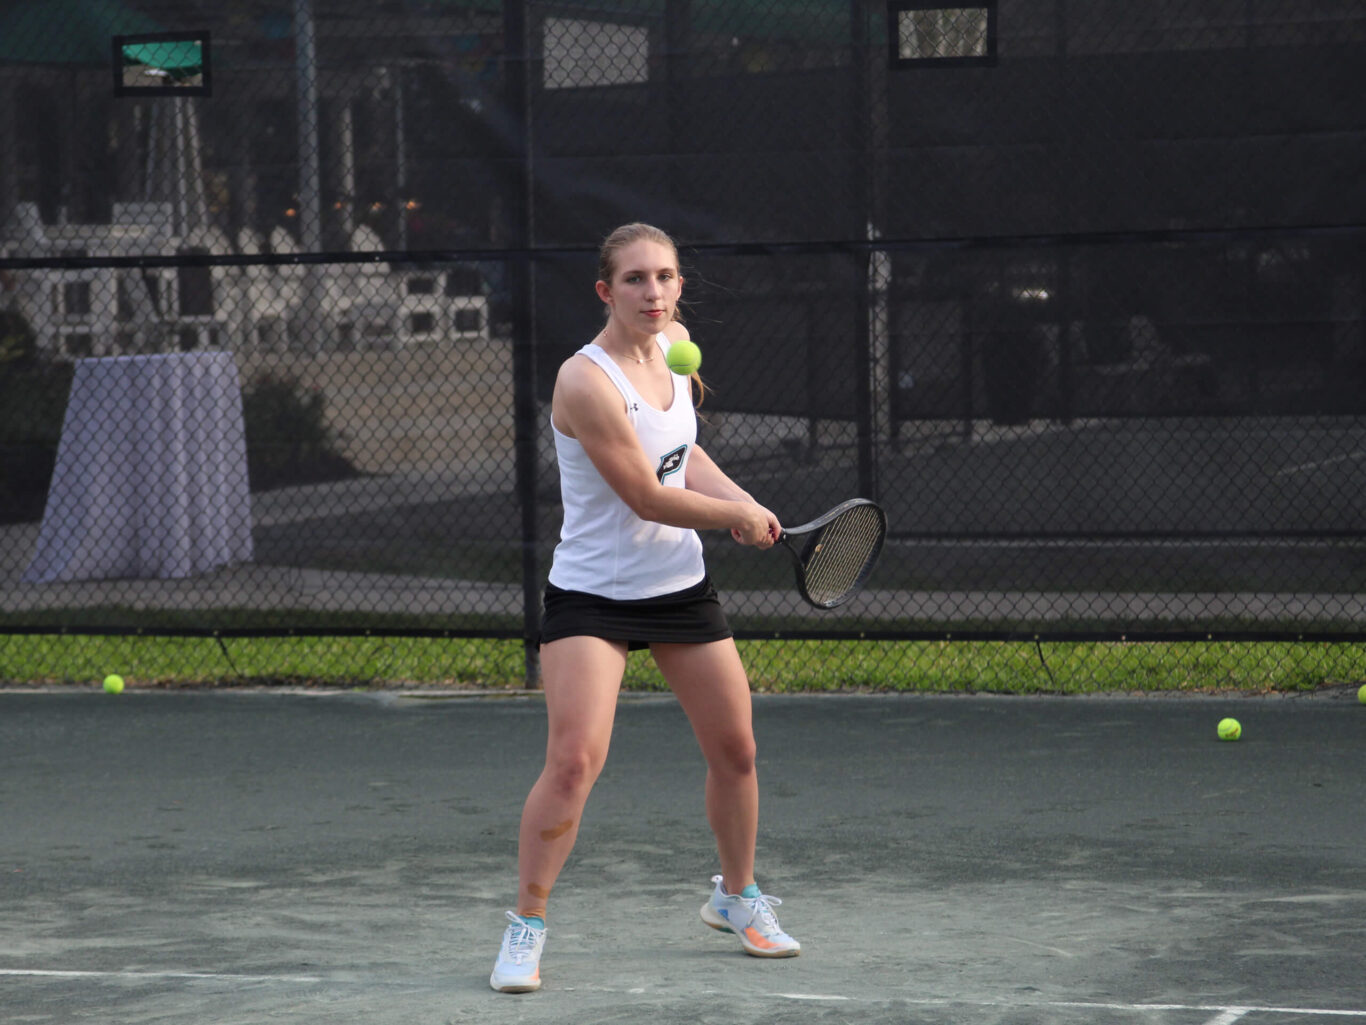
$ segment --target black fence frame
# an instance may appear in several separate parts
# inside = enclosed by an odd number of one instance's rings
[[[832,257],[857,265],[872,260],[976,254],[1058,254],[1219,245],[1330,243],[1366,250],[1366,224],[1349,201],[1335,224],[1307,217],[1245,215],[1238,223],[1162,228],[1147,222],[1131,230],[1093,230],[1053,164],[1027,183],[1052,210],[1056,231],[1034,232],[1026,219],[1006,222],[1004,231],[955,234],[933,225],[922,235],[907,227],[918,209],[896,210],[889,196],[897,155],[889,137],[892,113],[875,100],[891,75],[919,75],[937,97],[946,94],[944,68],[965,68],[968,74],[998,74],[1007,62],[997,57],[996,4],[989,0],[991,60],[905,63],[869,38],[870,18],[880,5],[851,0],[847,10],[847,46],[854,55],[878,55],[823,70],[823,81],[838,81],[847,119],[839,130],[847,146],[844,187],[853,197],[851,217],[822,213],[816,223],[836,226],[808,237],[755,234],[750,241],[719,241],[702,220],[681,229],[687,259],[702,263],[713,257]],[[550,372],[564,351],[537,336],[545,297],[537,294],[538,268],[561,258],[590,258],[594,249],[577,238],[572,217],[546,228],[543,170],[556,158],[535,135],[537,108],[537,5],[511,1],[502,7],[505,134],[499,139],[507,246],[365,252],[325,250],[295,254],[13,258],[0,260],[0,270],[334,265],[382,262],[396,267],[496,261],[507,269],[510,298],[517,499],[520,511],[522,624],[519,630],[327,629],[316,633],[332,636],[480,636],[522,639],[528,680],[537,676],[536,649],[544,568],[540,556],[538,476],[544,460],[537,441]],[[880,496],[879,448],[894,443],[900,423],[930,419],[959,424],[965,434],[982,420],[1039,419],[1065,424],[1089,413],[1075,402],[1069,358],[1059,361],[1057,398],[1012,412],[984,407],[978,393],[993,387],[976,379],[977,342],[964,335],[960,394],[948,396],[937,414],[905,407],[895,387],[888,394],[889,423],[879,422],[871,319],[873,300],[861,279],[848,290],[846,336],[852,355],[840,400],[807,415],[852,423],[854,474],[860,494]],[[1134,629],[923,629],[811,628],[736,631],[741,638],[1066,641],[1266,640],[1359,642],[1366,638],[1366,621],[1359,628],[1184,631],[1145,627]],[[1049,95],[1068,111],[1093,100],[1070,91],[1098,59],[1066,52],[1067,4],[1058,2],[1054,52],[1032,55],[1012,72],[1048,86]],[[678,98],[682,87],[674,69],[686,56],[689,4],[671,1],[645,19],[664,41],[663,77],[648,87],[650,94]],[[991,122],[1015,143],[1048,144],[1069,158],[1085,159],[1078,142],[1064,138],[1056,109],[1030,123]],[[1203,536],[1252,541],[1299,537],[1336,540],[1355,546],[1366,542],[1365,523],[1355,529],[1265,532],[1215,531]],[[187,636],[295,636],[314,632],[288,627],[268,629],[203,627],[148,632]],[[20,626],[12,633],[142,633],[130,628]],[[1029,330],[1034,325],[991,312],[982,301],[983,331]],[[924,533],[893,523],[893,539],[978,539],[979,533]],[[1107,414],[1146,418],[1219,414],[1205,408],[1176,406],[1158,411]],[[973,108],[966,98],[956,112],[950,104],[927,132],[953,134],[952,121]],[[1355,418],[1366,412],[1366,401],[1317,413]],[[1144,55],[1163,66],[1188,67],[1188,55]],[[1095,538],[1098,534],[1034,534],[1022,538]],[[1248,67],[1230,65],[1226,73],[1239,81],[1249,76]],[[889,19],[899,9],[922,5],[894,2],[884,5]],[[1069,276],[1069,260],[1059,258],[1054,273]],[[1276,410],[1252,410],[1247,416],[1276,416]],[[1271,84],[1253,80],[1253,97]],[[811,361],[807,375],[817,379],[822,369]],[[882,236],[868,238],[870,225],[881,225]],[[684,207],[696,214],[706,197]],[[1072,302],[1072,289],[1063,287],[1063,303]],[[1289,66],[1305,57],[1278,57]],[[1358,310],[1355,330],[1366,331]],[[900,295],[887,300],[894,314]],[[900,369],[893,349],[892,376]],[[1052,320],[1069,322],[1066,311]]]

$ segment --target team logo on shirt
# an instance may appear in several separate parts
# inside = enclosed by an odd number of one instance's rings
[[[688,446],[684,445],[671,451],[662,457],[657,472],[657,477],[662,484],[666,477],[676,472],[682,467]]]

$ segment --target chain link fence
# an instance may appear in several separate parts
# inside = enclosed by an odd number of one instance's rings
[[[470,636],[532,640],[560,514],[547,402],[557,365],[597,332],[596,243],[619,222],[649,220],[680,240],[686,319],[704,354],[700,441],[731,475],[791,524],[858,494],[887,507],[892,536],[866,593],[833,615],[803,607],[782,559],[706,536],[708,562],[739,636],[821,639],[1257,639],[1354,645],[1362,639],[1366,446],[1366,116],[1360,103],[1366,12],[1351,0],[1171,0],[1142,4],[1027,0],[960,6],[890,0],[613,0],[608,2],[38,0],[0,4],[0,632],[85,634]],[[896,658],[873,644],[848,649],[851,681],[867,657]]]

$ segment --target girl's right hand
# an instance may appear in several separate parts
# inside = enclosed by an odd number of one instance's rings
[[[756,504],[745,503],[742,512],[741,522],[732,527],[731,534],[737,542],[765,549],[775,544],[781,533],[781,526],[775,515],[765,508]]]

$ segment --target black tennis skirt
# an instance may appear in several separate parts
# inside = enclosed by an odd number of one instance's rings
[[[541,644],[571,636],[592,636],[627,643],[629,651],[645,648],[651,643],[707,643],[733,636],[709,576],[705,576],[699,583],[683,590],[651,598],[624,600],[614,600],[584,592],[563,589],[548,583],[545,590],[540,639]]]

